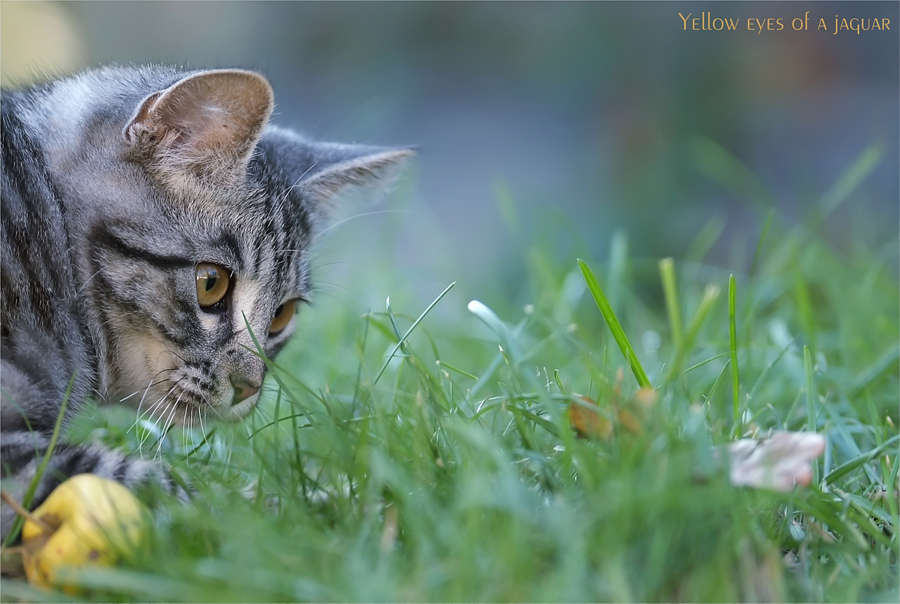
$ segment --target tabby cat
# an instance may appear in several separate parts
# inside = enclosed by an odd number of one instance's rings
[[[0,322],[0,372],[2,473],[4,489],[21,499],[41,463],[64,400],[68,418],[87,400],[136,402],[167,423],[191,423],[202,416],[235,421],[247,415],[257,402],[265,371],[250,332],[269,358],[281,350],[293,331],[295,310],[311,293],[308,260],[310,240],[343,194],[368,190],[394,175],[411,150],[309,142],[294,132],[268,124],[274,97],[266,78],[247,70],[180,71],[172,67],[106,67],[19,91],[2,92],[2,250]],[[133,488],[150,481],[178,494],[180,488],[160,465],[98,447],[57,444],[31,504],[37,506],[61,480],[88,471]],[[3,505],[2,534],[5,539],[15,514]]]

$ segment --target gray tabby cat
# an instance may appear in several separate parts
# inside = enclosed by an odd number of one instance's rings
[[[269,358],[278,353],[293,332],[295,310],[310,294],[308,251],[313,234],[327,217],[337,195],[369,187],[391,176],[411,150],[315,143],[267,123],[273,108],[273,90],[262,76],[242,69],[184,72],[168,67],[124,68],[110,67],[2,95],[2,230],[0,379],[3,487],[21,499],[38,467],[71,383],[65,416],[73,414],[86,399],[138,402],[168,423],[190,423],[201,416],[240,420],[256,404],[266,367],[257,355],[248,325]],[[177,494],[180,488],[158,464],[126,457],[112,450],[64,444],[57,445],[31,506],[38,505],[61,480],[89,471],[133,487],[152,481]],[[5,539],[13,519],[12,509],[2,507],[2,534]]]

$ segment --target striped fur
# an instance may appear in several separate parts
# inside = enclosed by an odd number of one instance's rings
[[[185,72],[166,67],[120,68],[108,67],[20,91],[2,92],[2,266],[0,270],[0,373],[2,474],[5,486],[19,498],[33,477],[69,388],[67,417],[91,398],[102,402],[128,400],[164,423],[190,423],[208,419],[239,420],[253,408],[266,369],[256,354],[248,325],[270,358],[278,352],[293,332],[293,318],[283,331],[268,333],[277,307],[291,300],[306,301],[310,288],[307,250],[316,231],[327,220],[336,198],[354,190],[367,191],[392,175],[410,150],[308,142],[297,133],[267,124],[273,105],[270,85],[258,73],[236,70]],[[35,506],[64,478],[87,471],[113,478],[132,488],[149,481],[176,493],[178,489],[159,465],[102,449],[60,444],[36,492]],[[228,270],[231,285],[222,302],[207,310],[198,304],[196,266],[210,262]],[[12,521],[12,511],[3,506],[2,526],[4,539]],[[250,385],[241,395],[237,384]]]

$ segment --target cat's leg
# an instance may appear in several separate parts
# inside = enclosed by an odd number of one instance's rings
[[[64,480],[77,474],[90,473],[119,482],[134,492],[144,487],[156,487],[183,500],[187,499],[187,491],[160,462],[129,457],[120,452],[99,446],[72,445],[60,442],[54,449],[46,467],[38,482],[30,508],[36,508]],[[31,432],[3,432],[0,442],[4,488],[17,502],[21,502],[43,461],[50,439],[48,435]],[[6,539],[15,518],[15,512],[4,504],[2,510],[2,540]]]
[[[52,391],[47,383],[37,383],[11,363],[4,360],[0,365],[3,379],[0,385],[0,399],[2,403],[2,432],[0,436],[0,476],[3,480],[3,489],[20,504],[44,461],[61,408],[61,403],[47,404],[48,400],[63,400],[65,392]],[[42,503],[53,489],[66,479],[77,474],[90,473],[119,482],[133,491],[156,485],[166,492],[185,500],[188,494],[161,462],[136,459],[117,451],[94,445],[73,445],[60,440],[55,446],[37,485],[29,507],[33,509]],[[4,503],[0,512],[0,539],[5,540],[15,518],[15,512]],[[84,395],[80,392],[69,392],[74,404],[66,410],[66,415],[78,407],[77,403]]]

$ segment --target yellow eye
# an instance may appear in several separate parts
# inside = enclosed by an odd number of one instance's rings
[[[270,326],[269,334],[274,335],[282,331],[289,323],[295,311],[297,300],[290,300],[277,307]]]
[[[197,264],[196,271],[196,281],[197,299],[201,308],[209,308],[222,301],[229,289],[230,281],[228,272],[222,267],[214,264],[206,263]]]

